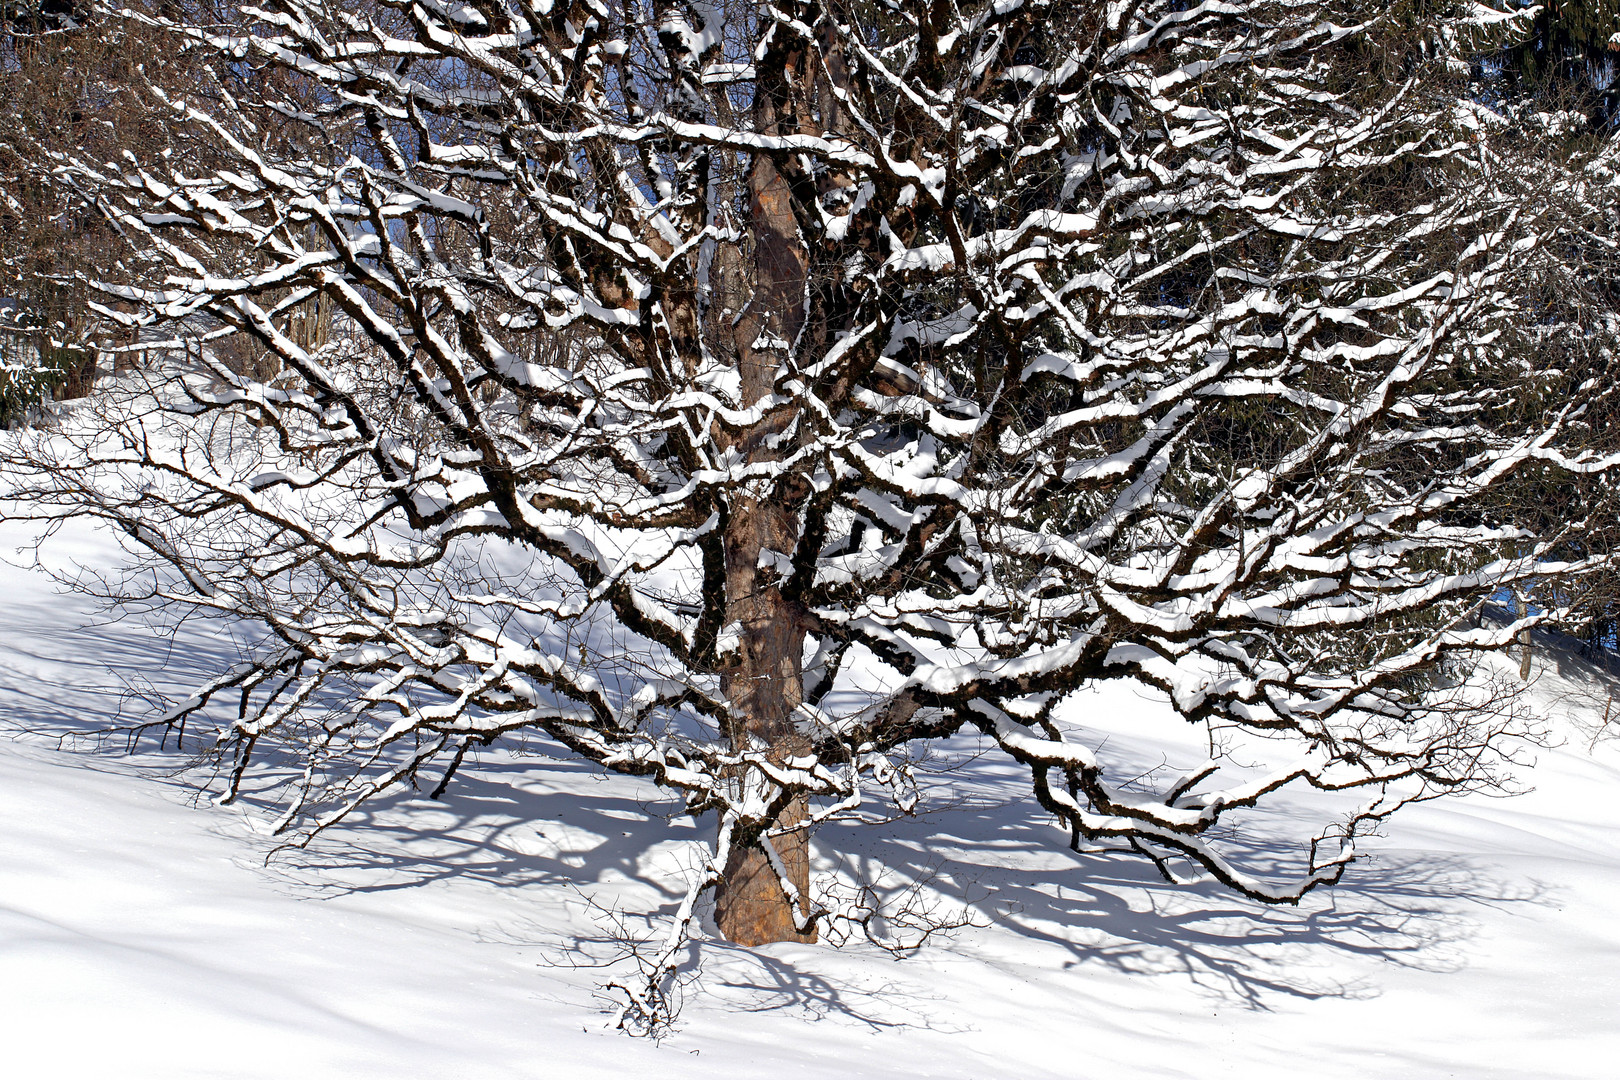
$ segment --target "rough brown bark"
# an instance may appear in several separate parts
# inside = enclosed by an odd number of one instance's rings
[[[716,923],[726,940],[748,947],[782,941],[816,942],[817,934],[814,928],[802,933],[796,927],[791,906],[762,847],[755,844],[734,844],[727,859],[724,881],[717,892]],[[789,877],[804,896],[808,883],[809,858],[807,832],[799,832],[772,841]],[[803,819],[805,811],[804,801],[800,799],[793,801],[777,820],[784,825]]]
[[[741,637],[737,653],[731,658],[724,677],[725,694],[739,720],[730,735],[733,746],[765,747],[780,761],[804,748],[795,727],[794,712],[802,700],[803,623],[781,593],[770,566],[760,567],[762,552],[791,551],[797,516],[767,499],[745,498],[733,506],[726,537],[727,617]],[[747,946],[785,940],[814,941],[817,935],[797,931],[791,904],[756,836],[744,832],[734,841],[717,899],[717,925],[727,939]],[[802,899],[808,896],[808,832],[801,830],[777,837],[771,842]],[[806,816],[803,798],[790,801],[767,828],[791,825]]]
[[[723,689],[738,721],[730,736],[734,746],[764,747],[780,761],[803,747],[793,716],[803,697],[802,664],[805,630],[802,618],[780,590],[779,561],[796,551],[799,528],[798,514],[764,484],[760,490],[737,494],[729,508],[725,538],[727,621],[741,639],[723,674]],[[736,327],[735,340],[744,400],[751,404],[769,395],[791,344],[803,328],[809,258],[794,216],[791,189],[775,161],[761,153],[751,164],[748,177],[753,238],[752,295]],[[747,946],[779,941],[815,941],[816,933],[797,931],[792,905],[754,832],[742,831],[733,842],[717,898],[716,924],[727,939]],[[762,64],[756,112],[761,131],[786,130],[799,126],[788,90],[805,59],[803,49],[773,50]],[[802,830],[775,837],[771,842],[801,898],[808,899],[809,832]],[[752,462],[781,457],[775,438],[788,430],[793,414],[785,407],[766,416],[746,437],[743,449]],[[808,809],[802,798],[787,802],[767,830],[802,821]]]
[[[724,691],[739,721],[730,735],[733,746],[767,747],[774,759],[783,760],[804,748],[793,716],[802,699],[803,625],[778,587],[771,569],[761,566],[761,552],[790,550],[797,516],[767,500],[748,498],[733,506],[726,537],[728,617],[739,633],[740,644],[724,675]],[[801,933],[796,928],[792,906],[756,834],[745,831],[734,840],[717,900],[717,926],[728,940],[749,946],[784,940],[815,941],[815,932]],[[771,842],[801,898],[808,898],[808,831],[801,830],[776,837]],[[788,826],[804,819],[806,808],[803,798],[790,801],[766,828]]]

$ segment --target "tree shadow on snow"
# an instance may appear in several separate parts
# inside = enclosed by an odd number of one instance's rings
[[[928,881],[931,888],[1017,939],[964,935],[945,947],[962,955],[1007,952],[1022,962],[1077,971],[1104,968],[1124,975],[1182,980],[1221,1004],[1265,1011],[1278,999],[1365,998],[1380,994],[1376,963],[1441,974],[1467,967],[1469,943],[1483,910],[1549,903],[1548,890],[1538,882],[1512,879],[1485,861],[1450,855],[1372,852],[1351,865],[1338,886],[1309,893],[1296,908],[1247,900],[1178,860],[1178,884],[1165,882],[1151,863],[1134,853],[1072,852],[1050,818],[1012,782],[1000,797],[896,822],[841,841],[821,835],[823,850],[844,847],[846,865],[865,859],[902,879]],[[1224,849],[1249,869],[1281,879],[1297,853],[1280,842],[1228,839]]]
[[[595,970],[597,985],[635,970],[634,953],[666,935],[685,891],[686,873],[698,855],[696,843],[712,839],[712,818],[695,820],[681,813],[681,802],[635,779],[609,776],[583,760],[518,756],[495,749],[465,763],[440,801],[407,794],[377,801],[303,849],[281,853],[271,862],[278,876],[311,897],[373,894],[476,881],[500,890],[523,890],[522,909],[475,932],[485,942],[531,950],[550,968]],[[784,1012],[803,1019],[841,1018],[873,1029],[945,1026],[925,1012],[925,992],[887,977],[850,983],[819,968],[816,946],[792,946],[788,956],[772,949],[750,950],[718,940],[711,933],[697,936],[677,991],[685,998],[723,999],[730,1012]]]
[[[245,658],[249,647],[217,623],[185,622],[160,630],[135,617],[87,616],[85,597],[57,594],[43,588],[9,598],[0,630],[0,735],[92,752],[92,760],[128,764],[132,750],[142,766],[181,766],[188,759],[171,751],[172,742],[149,733],[137,741],[122,728],[155,718],[166,701],[173,701]]]
[[[1298,908],[1274,908],[1245,900],[1204,879],[1171,886],[1139,857],[1072,853],[1011,769],[970,755],[960,771],[967,792],[952,806],[873,825],[827,825],[815,839],[821,863],[850,880],[884,883],[877,891],[923,895],[941,912],[961,911],[975,926],[929,943],[919,955],[1082,972],[1101,968],[1131,977],[1180,980],[1221,1002],[1264,1011],[1278,1000],[1376,996],[1375,963],[1443,973],[1467,966],[1467,942],[1480,909],[1548,902],[1537,883],[1508,880],[1483,862],[1448,856],[1382,855],[1352,867],[1340,886],[1308,896]],[[503,944],[534,946],[554,964],[611,967],[637,942],[662,935],[683,893],[682,860],[694,857],[688,841],[708,840],[713,821],[685,818],[676,801],[633,779],[604,777],[586,762],[497,748],[467,762],[441,802],[408,792],[374,801],[304,850],[285,852],[273,861],[277,878],[312,897],[393,892],[464,881],[522,893],[545,914],[468,931]],[[133,621],[83,628],[61,625],[42,601],[12,611],[13,631],[0,646],[0,719],[11,729],[89,741],[116,716],[137,716],[161,691],[188,684],[236,660],[240,647],[214,627],[181,627],[165,641]],[[750,951],[709,939],[694,945],[706,969],[692,988],[718,994],[732,1010],[786,1010],[812,1018],[839,1016],[870,1026],[940,1026],[906,969],[857,964],[862,953],[885,959],[863,944],[846,961],[805,945]],[[146,751],[133,768],[173,779],[188,761],[184,754]],[[1283,852],[1260,839],[1236,854],[1250,867],[1281,863]],[[97,754],[79,760],[123,770],[132,766]]]
[[[1339,886],[1308,895],[1297,908],[1267,906],[1238,896],[1205,878],[1169,885],[1139,856],[1069,852],[1062,832],[990,765],[980,791],[1000,794],[877,824],[826,826],[815,839],[820,863],[849,879],[885,882],[891,898],[921,891],[942,921],[959,911],[973,924],[935,939],[916,954],[919,965],[945,959],[1081,974],[1100,968],[1134,978],[1169,979],[1221,1004],[1265,1011],[1283,999],[1367,998],[1379,995],[1378,964],[1440,974],[1467,967],[1469,942],[1484,909],[1546,904],[1549,894],[1536,882],[1510,879],[1484,861],[1444,855],[1375,854],[1352,866]],[[532,890],[526,903],[568,903],[575,913],[570,934],[559,939],[556,916],[508,921],[484,936],[505,944],[541,948],[552,965],[607,968],[622,963],[633,943],[661,936],[681,899],[683,842],[707,840],[713,822],[676,816],[679,804],[623,778],[603,778],[587,763],[493,753],[466,767],[440,804],[413,797],[381,802],[305,850],[278,859],[314,895],[384,892],[471,878],[501,889]],[[948,1027],[948,1011],[930,1005],[928,984],[862,942],[843,958],[815,945],[746,950],[711,938],[693,944],[701,973],[687,990],[722,1000],[729,1011],[788,1012],[808,1018],[841,1017],[871,1027]],[[1234,852],[1250,867],[1281,866],[1287,851],[1256,840]]]
[[[470,904],[468,935],[494,944],[528,950],[549,967],[601,970],[586,986],[623,971],[630,950],[663,934],[684,890],[682,865],[694,855],[690,841],[710,839],[713,821],[696,822],[679,813],[681,802],[635,779],[604,776],[598,768],[548,745],[533,757],[507,746],[471,753],[440,801],[408,790],[376,798],[304,848],[276,850],[265,829],[276,813],[268,794],[297,773],[298,763],[268,755],[233,810],[211,810],[217,829],[244,843],[242,865],[312,902],[348,896],[382,895],[468,882],[514,893],[513,915],[490,926],[485,905]],[[174,700],[242,658],[245,648],[215,624],[182,624],[161,633],[137,619],[87,619],[82,597],[63,597],[40,588],[13,599],[0,638],[0,737],[65,751],[57,761],[161,783],[178,799],[206,806],[198,791],[210,774],[198,766],[192,742],[181,748],[150,734],[137,741],[117,729],[155,716],[163,700]],[[737,1008],[796,1011],[810,1017],[841,1016],[877,1029],[888,1025],[893,986],[853,987],[785,959],[712,941],[696,941],[708,981],[733,983],[744,992]],[[687,995],[705,986],[689,979]]]

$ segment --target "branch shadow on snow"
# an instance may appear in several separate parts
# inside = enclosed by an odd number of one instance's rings
[[[685,872],[697,856],[696,843],[711,840],[712,818],[695,820],[680,812],[682,803],[634,780],[606,776],[584,760],[503,753],[497,748],[465,763],[441,799],[433,802],[408,791],[362,809],[303,849],[280,852],[271,863],[278,877],[312,898],[397,892],[468,880],[523,893],[527,911],[476,931],[485,942],[533,950],[549,968],[634,971],[634,951],[666,934],[685,891]],[[750,950],[717,939],[710,933],[696,939],[678,992],[688,999],[719,995],[729,1011],[792,1013],[802,1019],[840,1018],[872,1029],[949,1026],[922,1010],[927,992],[890,978],[858,987],[819,968],[816,947]]]
[[[1551,900],[1542,885],[1509,878],[1483,861],[1444,855],[1375,854],[1353,866],[1340,886],[1308,895],[1297,908],[1267,906],[1233,894],[1206,878],[1170,885],[1138,856],[1069,852],[1061,833],[988,762],[978,787],[1002,795],[876,824],[825,826],[816,839],[820,862],[855,880],[883,877],[897,895],[921,882],[941,911],[964,910],[976,925],[944,934],[900,965],[862,942],[848,958],[802,944],[747,950],[710,938],[695,943],[695,989],[724,1001],[729,1011],[792,1012],[808,1019],[839,1017],[870,1027],[947,1027],[948,1010],[930,1007],[931,982],[909,973],[943,957],[1086,975],[1100,968],[1128,977],[1180,982],[1223,1007],[1268,1011],[1284,1000],[1376,998],[1381,991],[1376,964],[1444,974],[1466,968],[1475,924],[1484,909],[1543,905]],[[317,896],[413,889],[470,878],[504,890],[544,890],[528,903],[566,903],[574,914],[569,938],[559,937],[557,916],[514,919],[482,935],[507,945],[538,947],[554,966],[607,967],[622,961],[632,942],[662,935],[681,898],[683,841],[706,840],[711,823],[672,815],[676,802],[635,799],[625,780],[603,778],[587,763],[496,754],[467,765],[441,803],[408,796],[380,803],[302,851],[277,857],[282,872]],[[1241,855],[1251,867],[1283,863],[1287,851],[1256,840]]]
[[[532,950],[549,968],[621,968],[631,947],[663,934],[684,890],[680,867],[692,857],[690,841],[710,838],[711,824],[679,815],[680,803],[639,781],[605,776],[596,767],[548,746],[539,757],[501,747],[471,754],[440,801],[409,790],[376,798],[305,848],[271,852],[276,840],[263,835],[275,813],[265,794],[297,772],[297,762],[270,758],[233,810],[210,808],[197,787],[211,775],[196,765],[195,748],[109,730],[152,718],[164,699],[173,700],[242,658],[244,647],[214,624],[182,624],[161,634],[138,619],[86,616],[83,597],[56,596],[47,588],[27,588],[10,603],[0,641],[0,736],[62,751],[65,762],[157,783],[216,818],[216,828],[244,843],[243,867],[312,902],[348,896],[383,895],[469,882],[514,893],[514,914],[495,925],[466,926],[468,936],[497,945]],[[856,989],[794,962],[713,941],[697,941],[701,967],[753,988],[741,1008],[796,1010],[809,1017],[842,1016],[877,1029],[893,1023],[882,1006],[893,986]]]
[[[851,837],[848,845],[902,877],[924,877],[957,904],[969,905],[1006,935],[964,936],[941,947],[963,953],[1003,950],[1023,963],[1081,973],[1103,968],[1121,975],[1182,980],[1219,1004],[1268,1012],[1281,999],[1368,998],[1381,994],[1374,963],[1444,974],[1466,968],[1477,916],[1485,909],[1546,904],[1549,892],[1537,882],[1512,879],[1483,861],[1454,856],[1373,853],[1350,867],[1340,885],[1308,894],[1296,908],[1265,905],[1231,892],[1203,874],[1173,885],[1162,880],[1150,862],[1132,854],[1069,851],[1065,835],[1029,798],[954,809],[919,821],[899,821],[863,840]],[[1247,867],[1281,867],[1294,852],[1262,840],[1226,846]]]
[[[161,630],[132,617],[87,615],[84,597],[31,589],[8,600],[0,643],[0,735],[54,741],[66,748],[92,752],[95,759],[127,761],[132,750],[141,764],[183,766],[186,759],[148,735],[137,743],[117,729],[155,717],[164,704],[244,659],[248,648],[216,623],[186,622]]]
[[[1381,855],[1352,867],[1340,887],[1311,894],[1297,908],[1272,908],[1237,897],[1206,879],[1171,886],[1136,857],[1073,853],[1003,763],[969,754],[958,776],[967,785],[950,806],[873,825],[827,825],[815,840],[822,865],[858,882],[883,877],[902,889],[920,884],[940,905],[966,910],[975,924],[925,946],[917,963],[934,956],[1085,974],[1098,969],[1141,978],[1178,980],[1224,1004],[1265,1011],[1281,1000],[1371,997],[1380,992],[1374,975],[1336,975],[1344,970],[1376,972],[1376,963],[1442,973],[1466,967],[1475,917],[1483,908],[1547,904],[1548,894],[1535,883],[1508,879],[1481,860],[1435,855]],[[584,761],[495,749],[467,762],[440,802],[408,792],[376,800],[304,850],[284,852],[272,862],[277,880],[311,898],[381,894],[466,882],[523,893],[528,914],[468,932],[499,944],[535,947],[552,965],[592,967],[619,964],[632,941],[662,934],[680,899],[691,841],[708,839],[713,822],[678,815],[679,803],[634,780],[605,777]],[[7,727],[98,747],[94,734],[116,716],[134,717],[162,690],[172,690],[238,659],[238,645],[209,627],[181,628],[166,641],[133,621],[75,629],[38,603],[14,612],[13,632],[0,648],[0,716]],[[706,939],[693,946],[704,968],[693,985],[737,1010],[791,1011],[808,1018],[839,1017],[872,1027],[949,1026],[929,1012],[927,982],[908,975],[907,965],[860,968],[867,984],[848,975],[863,954],[886,964],[887,958],[861,944],[845,959],[806,945],[749,950]],[[133,760],[96,753],[79,758],[87,764],[176,780],[188,758],[148,748]],[[1236,853],[1251,867],[1282,861],[1263,839]]]

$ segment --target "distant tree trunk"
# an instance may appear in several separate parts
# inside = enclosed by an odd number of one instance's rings
[[[1532,633],[1529,629],[1525,629],[1519,634],[1519,639],[1522,649],[1519,674],[1522,681],[1528,681],[1531,673],[1533,656],[1532,645]],[[1518,617],[1522,619],[1528,614],[1528,605],[1523,593],[1516,592],[1515,597]]]
[[[58,354],[69,358],[64,377],[59,384],[54,395],[56,399],[64,401],[82,399],[89,395],[94,386],[98,371],[98,357],[95,349],[91,348],[80,354],[63,351]]]

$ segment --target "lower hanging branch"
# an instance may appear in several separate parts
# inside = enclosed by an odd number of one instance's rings
[[[615,1017],[615,1027],[632,1035],[658,1037],[667,1031],[679,1012],[679,1005],[675,998],[680,965],[690,938],[691,925],[703,894],[723,881],[724,857],[730,846],[735,824],[735,816],[728,812],[724,816],[713,847],[705,851],[703,863],[693,877],[668,931],[651,957],[635,950],[638,971],[631,979],[607,983],[603,990],[620,992],[627,998]]]

